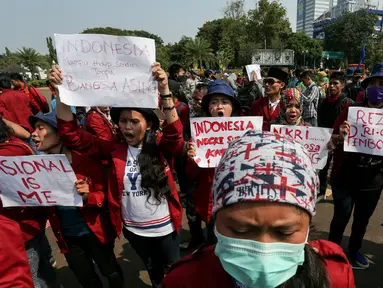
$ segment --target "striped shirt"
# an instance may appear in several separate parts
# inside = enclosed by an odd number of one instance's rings
[[[303,117],[305,121],[313,118],[317,118],[317,113],[319,100],[321,95],[320,88],[313,82],[307,88],[303,94]]]
[[[168,235],[174,231],[174,227],[171,220],[169,208],[167,200],[162,197],[160,203],[154,196],[154,191],[151,189],[141,188],[141,175],[137,158],[142,148],[129,147],[125,170],[124,183],[124,189],[122,195],[122,199],[121,214],[124,227],[131,232],[137,235],[147,237],[158,237]]]

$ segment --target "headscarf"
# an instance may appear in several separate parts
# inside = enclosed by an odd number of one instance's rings
[[[289,102],[293,99],[295,99],[298,103],[300,106],[300,110],[302,114],[303,110],[303,98],[301,93],[298,89],[294,88],[288,88],[283,91],[281,95],[280,104],[280,113],[276,120],[275,120],[273,124],[286,125],[292,125],[287,122],[286,115],[286,108]],[[295,125],[298,125],[304,122],[301,116],[297,121]]]

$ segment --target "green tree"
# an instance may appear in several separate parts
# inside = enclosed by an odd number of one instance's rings
[[[219,51],[220,41],[222,40],[223,36],[223,31],[228,25],[229,19],[227,19],[221,18],[223,19],[218,19],[211,21],[205,23],[199,30],[196,37],[205,39],[209,44],[214,53],[217,53]]]
[[[214,57],[213,50],[211,49],[209,44],[205,39],[196,37],[195,39],[188,42],[187,42],[185,47],[186,51],[186,57],[188,64],[192,64],[194,68],[199,68],[197,67],[203,68],[204,63],[208,65],[214,62]]]
[[[223,10],[223,14],[225,18],[234,19],[234,20],[238,20],[244,17],[245,17],[244,4],[245,1],[243,0],[231,0],[231,2],[227,2],[227,4],[225,8]]]
[[[273,45],[280,45],[280,42],[276,39],[284,39],[291,34],[290,22],[287,17],[287,12],[280,2],[276,1],[260,0],[259,1],[255,9],[249,11],[248,15],[246,31],[248,31],[248,41],[261,44],[262,47],[273,48]],[[279,48],[281,47],[274,47]]]
[[[366,58],[365,56],[364,62],[369,69],[372,70],[374,66],[378,63],[382,61],[383,57],[383,35],[380,34],[376,39],[368,39],[366,43]]]
[[[57,57],[56,50],[53,45],[53,41],[51,37],[47,37],[46,40],[48,51],[49,51],[48,60],[47,60],[50,65],[52,65],[54,63],[58,63],[57,61]]]
[[[188,65],[186,57],[186,44],[194,39],[184,36],[182,36],[181,40],[177,43],[170,43],[167,45],[169,57],[171,63],[177,63],[181,65],[186,66]]]
[[[30,72],[32,76],[32,81],[33,79],[34,81],[35,77],[36,68],[40,66],[41,67],[47,66],[46,65],[46,61],[42,55],[38,53],[35,49],[31,48],[22,47],[22,49],[18,49],[18,50],[14,55],[16,63],[22,65]]]
[[[217,58],[219,68],[223,71],[225,71],[230,64],[231,63],[235,60],[235,52],[231,40],[228,35],[225,35],[223,39],[220,42],[220,49],[217,53],[216,56],[217,54],[216,60]]]
[[[366,10],[360,10],[354,13],[347,13],[337,20],[327,23],[324,27],[325,38],[324,45],[325,50],[330,51],[344,51],[346,59],[348,63],[358,63],[363,41],[372,35],[374,29],[374,25],[378,19],[378,15],[370,13]]]

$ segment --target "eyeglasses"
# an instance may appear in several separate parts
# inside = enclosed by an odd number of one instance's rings
[[[263,81],[264,84],[274,85],[276,83],[280,83],[282,82],[273,78],[264,78]]]

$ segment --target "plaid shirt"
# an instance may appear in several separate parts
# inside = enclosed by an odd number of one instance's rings
[[[320,89],[313,81],[307,88],[302,97],[303,97],[303,117],[305,120],[313,118],[317,118],[317,113],[319,100],[321,94]]]

